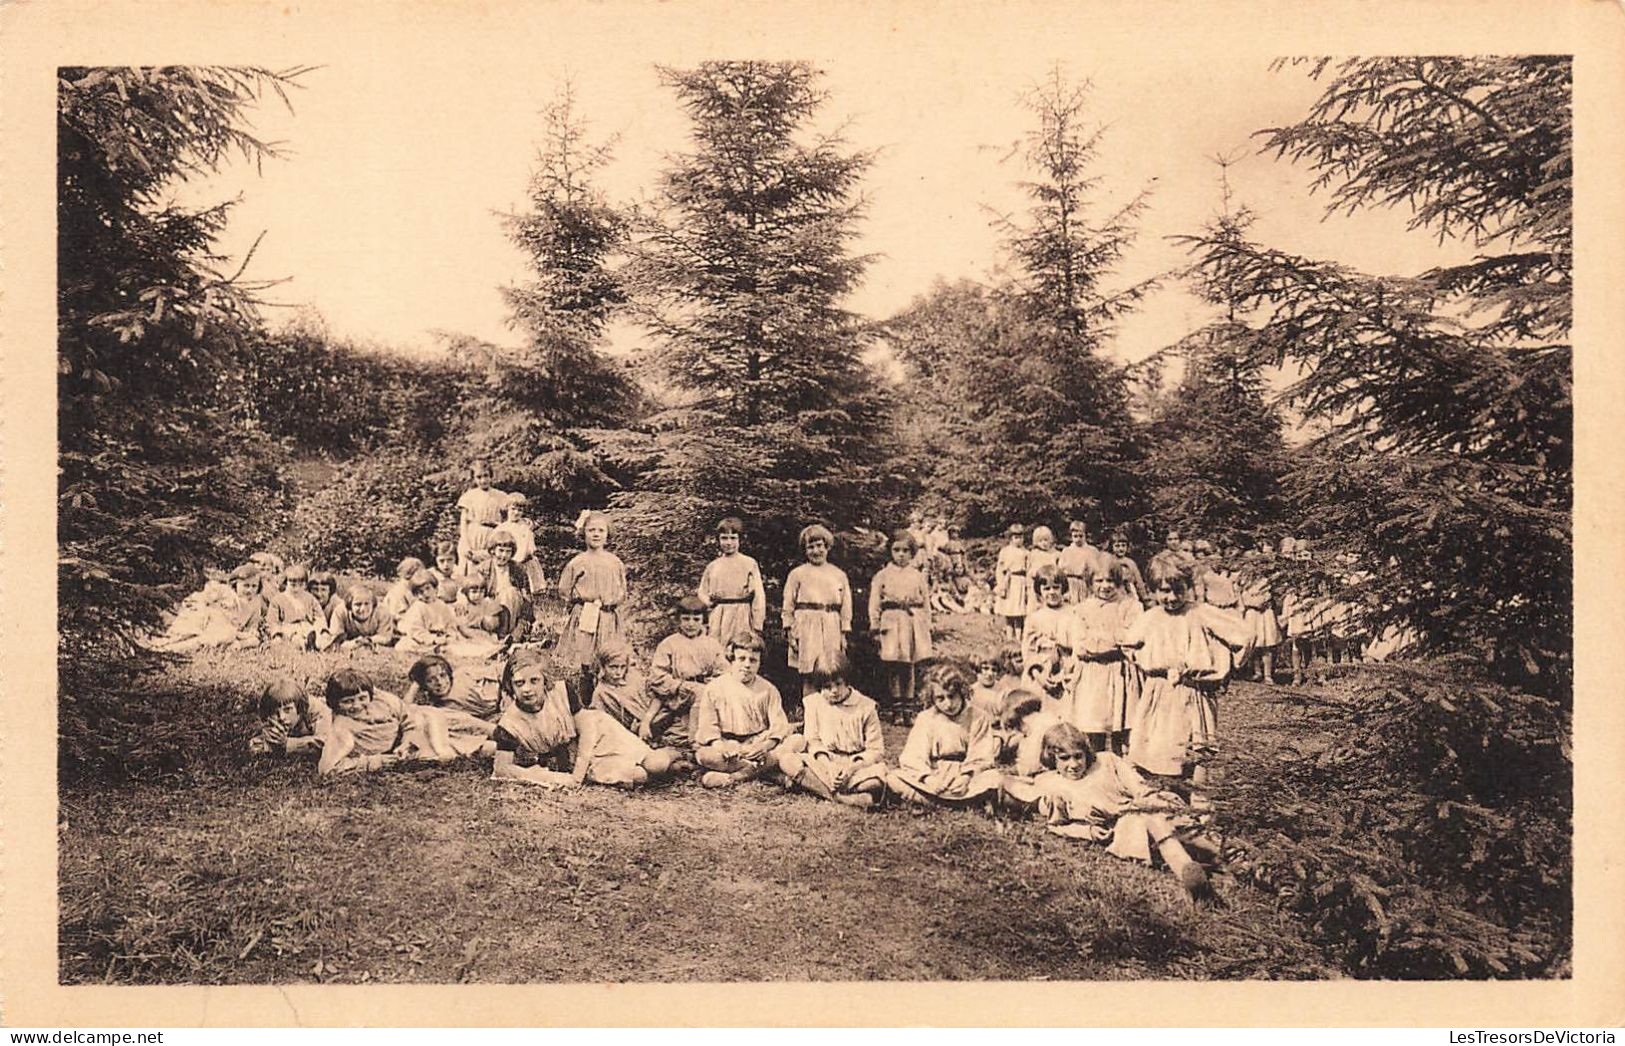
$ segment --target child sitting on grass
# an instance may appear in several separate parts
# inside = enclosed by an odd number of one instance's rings
[[[1068,838],[1107,844],[1109,854],[1125,859],[1151,863],[1153,850],[1160,855],[1181,886],[1194,897],[1207,885],[1207,876],[1176,835],[1175,819],[1182,804],[1176,796],[1155,791],[1127,761],[1108,753],[1094,753],[1082,732],[1063,722],[1050,728],[1043,736],[1042,759],[1045,771],[1036,782],[1039,813],[1046,819],[1048,832]]]
[[[341,650],[351,650],[361,647],[390,647],[396,642],[395,617],[379,604],[378,596],[370,586],[363,582],[353,585],[347,594],[347,600],[337,608],[332,625],[335,643]]]
[[[501,691],[508,704],[492,737],[496,744],[492,779],[559,789],[580,788],[584,783],[635,786],[660,780],[670,775],[679,754],[668,749],[654,750],[599,709],[573,710],[563,676],[540,651],[524,649],[508,660],[501,682]]]
[[[461,596],[454,606],[454,613],[463,632],[475,645],[485,644],[494,650],[508,635],[508,620],[507,609],[490,595],[487,580],[484,574],[476,570],[457,579]]]
[[[972,708],[992,721],[996,721],[1004,708],[1004,698],[1010,687],[1000,682],[1009,669],[1009,665],[1015,659],[1007,652],[985,655],[974,661],[975,678],[970,691],[969,702]]]
[[[663,717],[670,722],[663,731],[666,742],[676,747],[687,748],[693,744],[693,708],[709,683],[727,668],[726,654],[719,642],[705,632],[705,607],[696,596],[684,596],[675,606],[677,631],[665,637],[656,647],[651,662],[649,683],[651,692],[661,701]]]
[[[325,698],[333,718],[318,766],[318,775],[381,770],[386,767],[415,760],[445,761],[454,757],[442,718],[426,714],[427,709],[415,709],[390,692],[375,689],[369,677],[349,668],[330,674],[325,685]]]
[[[405,557],[397,566],[394,580],[378,603],[380,607],[388,612],[393,621],[398,622],[413,603],[414,577],[426,571],[423,562],[415,557]],[[434,576],[430,575],[431,582]]]
[[[325,570],[311,572],[308,590],[317,603],[324,627],[315,636],[315,648],[322,651],[330,648],[337,639],[336,621],[340,621],[339,612],[345,603],[338,593],[338,583],[334,574]]]
[[[311,704],[302,688],[289,676],[279,674],[266,685],[255,704],[260,728],[247,744],[251,753],[258,754],[318,757],[330,727],[330,716],[325,706]]]
[[[882,728],[875,702],[852,688],[846,680],[846,667],[839,664],[834,672],[816,680],[817,689],[805,698],[804,743],[800,752],[785,752],[780,758],[780,768],[788,783],[818,796],[860,809],[874,807],[884,796],[887,771]]]
[[[887,775],[887,787],[900,797],[917,804],[970,805],[997,793],[1002,775],[995,767],[997,747],[988,719],[969,708],[970,675],[961,665],[943,662],[928,667],[921,682],[924,697],[931,705],[920,714],[910,731],[899,759],[899,767]]]
[[[695,761],[706,770],[699,782],[706,788],[730,787],[765,774],[777,775],[783,755],[801,750],[806,744],[789,724],[778,688],[758,674],[763,650],[762,639],[752,631],[735,635],[729,642],[727,656],[730,667],[706,685],[693,710]]]
[[[315,649],[319,635],[326,632],[328,624],[315,597],[308,590],[310,571],[304,564],[293,564],[286,569],[283,580],[283,590],[271,599],[267,609],[266,628],[268,640],[284,641],[301,650]]]

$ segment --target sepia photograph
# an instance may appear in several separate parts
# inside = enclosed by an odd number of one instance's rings
[[[435,46],[447,9],[401,5],[401,24],[372,45],[290,44],[54,56],[55,428],[55,981],[60,987],[995,982],[1566,981],[1576,977],[1575,54],[1543,48],[1154,47],[1120,7],[1093,33],[1087,4],[1010,9],[897,4],[734,35],[664,5],[484,9]],[[360,4],[345,29],[389,21]],[[676,1022],[631,1010],[599,1021]]]

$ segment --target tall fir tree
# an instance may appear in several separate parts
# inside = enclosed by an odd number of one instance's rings
[[[1501,674],[1550,692],[1568,693],[1572,637],[1571,175],[1571,61],[1562,57],[1315,60],[1309,72],[1327,83],[1304,121],[1266,131],[1266,148],[1311,166],[1317,189],[1331,193],[1328,213],[1395,204],[1410,209],[1410,228],[1469,244],[1482,253],[1470,261],[1410,276],[1375,276],[1212,232],[1188,240],[1204,277],[1232,288],[1236,308],[1258,350],[1302,370],[1287,394],[1308,418],[1329,429],[1316,454],[1289,479],[1297,505],[1322,529],[1328,547],[1354,555],[1368,575],[1363,601],[1374,628],[1395,621],[1415,629],[1432,646],[1480,653]]]
[[[691,123],[691,151],[675,156],[661,179],[653,212],[645,215],[626,275],[652,339],[643,361],[665,392],[668,402],[637,435],[605,433],[599,447],[637,478],[637,487],[613,498],[629,527],[625,536],[648,576],[667,584],[693,584],[718,515],[738,513],[752,530],[752,546],[772,577],[795,556],[795,532],[814,519],[841,529],[865,521],[882,483],[883,448],[879,444],[888,405],[878,376],[864,363],[865,326],[840,303],[856,286],[869,260],[851,250],[864,204],[858,188],[872,157],[812,128],[827,99],[820,72],[804,62],[737,61],[660,71]]]
[[[1156,530],[1170,525],[1211,537],[1251,536],[1280,524],[1283,510],[1280,481],[1288,468],[1282,418],[1263,374],[1264,362],[1251,330],[1237,319],[1237,289],[1220,275],[1194,269],[1187,273],[1201,299],[1223,310],[1221,315],[1171,348],[1186,364],[1178,386],[1156,403],[1147,428],[1147,453],[1144,468],[1147,502]],[[1220,157],[1223,208],[1204,232],[1218,242],[1242,243],[1255,216],[1244,207],[1233,208],[1228,177],[1229,159]]]

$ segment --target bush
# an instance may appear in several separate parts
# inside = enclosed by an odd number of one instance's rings
[[[294,510],[289,531],[278,548],[291,558],[335,570],[347,570],[374,576],[390,577],[402,556],[428,557],[436,536],[456,536],[455,502],[461,491],[462,469],[422,451],[396,446],[344,464],[332,482],[303,499]]]
[[[1249,851],[1235,867],[1240,877],[1277,894],[1284,905],[1305,919],[1318,943],[1357,977],[1395,978],[1564,976],[1568,973],[1572,935],[1572,770],[1567,709],[1543,698],[1491,685],[1450,667],[1366,667],[1334,689],[1337,699],[1307,707],[1308,697],[1287,693],[1283,700],[1298,700],[1298,716],[1341,738],[1329,747],[1266,759],[1247,749],[1224,758],[1224,820]]]

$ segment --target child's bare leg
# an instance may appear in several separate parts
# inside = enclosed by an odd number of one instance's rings
[[[1260,679],[1264,684],[1273,685],[1274,679],[1274,665],[1275,655],[1273,650],[1266,650],[1260,653]]]
[[[903,690],[901,707],[913,711],[915,706],[917,677],[914,663],[904,663],[899,666],[901,673]]]
[[[1194,892],[1206,884],[1207,878],[1201,866],[1193,860],[1175,834],[1173,826],[1167,817],[1162,815],[1150,815],[1145,818],[1152,842],[1176,879],[1189,892]]]
[[[653,751],[648,755],[644,757],[640,764],[650,778],[663,778],[671,774],[673,765],[680,759],[681,755],[677,750],[668,748],[661,748]]]
[[[890,707],[893,710],[900,708],[904,699],[904,690],[902,672],[907,666],[903,664],[893,663],[886,663],[886,674]]]
[[[918,805],[925,805],[929,802],[926,797],[905,780],[896,772],[887,775],[885,782],[887,789],[903,799]]]

